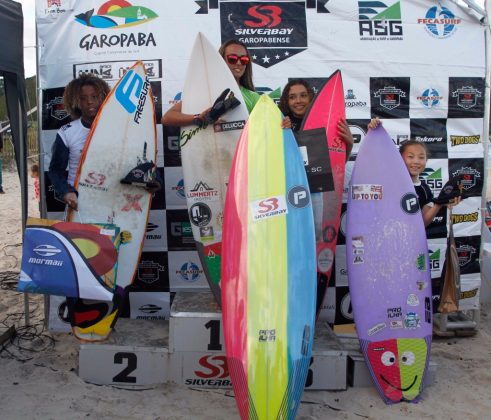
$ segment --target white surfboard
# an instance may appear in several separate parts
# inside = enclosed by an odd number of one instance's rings
[[[130,68],[106,98],[94,122],[83,151],[75,183],[75,187],[79,194],[79,211],[83,222],[113,223],[131,234],[131,240],[120,247],[118,262],[117,285],[123,288],[132,283],[142,249],[151,202],[151,194],[140,187],[121,184],[120,180],[131,170],[144,160],[156,162],[156,140],[155,113],[150,84],[145,72],[143,63],[139,61]],[[69,220],[78,220],[77,215],[72,213]]]
[[[202,129],[196,126],[182,127],[180,140],[181,154],[187,204],[194,237],[206,277],[216,299],[220,304],[220,270],[223,215],[226,187],[231,166],[237,143],[248,116],[247,109],[238,85],[225,62],[216,49],[202,34],[198,33],[192,51],[182,95],[182,111],[186,114],[197,114],[212,106],[217,97],[226,89],[230,89],[242,104],[222,116],[224,123]]]

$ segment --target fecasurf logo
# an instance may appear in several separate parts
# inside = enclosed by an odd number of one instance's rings
[[[461,19],[456,17],[454,13],[448,8],[440,6],[432,6],[427,12],[424,18],[418,19],[418,23],[424,25],[429,34],[437,38],[446,38],[452,35],[456,31],[457,27],[461,22]]]
[[[245,2],[226,2],[220,3],[221,29],[222,42],[231,39],[238,39],[247,46],[255,63],[266,68],[270,67],[286,59],[307,49],[306,6],[305,1]],[[320,12],[327,13],[327,9]]]
[[[198,265],[191,261],[187,261],[181,266],[179,270],[176,270],[176,274],[178,274],[183,281],[190,282],[194,282],[198,280],[203,273],[203,270],[198,267]]]
[[[443,99],[443,95],[442,97],[437,90],[431,87],[422,92],[421,96],[418,96],[417,99],[422,103],[424,107],[429,108],[429,109],[437,107]]]
[[[403,39],[403,31],[401,13],[400,1],[392,2],[392,4],[388,5],[380,1],[358,1],[359,15],[359,32],[360,40],[388,40],[390,41]]]
[[[142,6],[134,6],[124,0],[111,0],[102,4],[96,12],[92,9],[75,16],[75,21],[89,28],[111,30],[144,24],[158,17],[156,13],[150,9]],[[156,46],[156,43],[152,32],[148,33],[138,32],[139,33],[99,34],[101,35],[88,34],[82,37],[79,43],[80,49],[90,50],[94,48],[107,48],[118,47],[122,48]]]

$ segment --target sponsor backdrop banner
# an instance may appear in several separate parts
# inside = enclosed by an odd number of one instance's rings
[[[471,196],[452,213],[461,270],[464,278],[462,291],[466,308],[478,307],[480,280],[479,260],[481,219],[480,206],[484,178],[483,136],[485,53],[484,27],[452,1],[394,0],[372,1],[350,0],[261,1],[189,0],[36,0],[39,65],[38,74],[42,97],[41,140],[46,171],[57,129],[70,121],[62,103],[63,87],[73,78],[84,72],[96,74],[112,86],[137,59],[144,61],[152,86],[157,113],[158,164],[166,189],[154,199],[147,232],[147,238],[136,280],[132,288],[133,293],[150,292],[127,299],[139,306],[125,312],[129,315],[143,308],[159,307],[159,316],[166,316],[165,306],[170,300],[158,298],[156,302],[144,301],[150,294],[193,289],[208,289],[195,249],[185,199],[179,151],[179,129],[160,125],[161,114],[179,100],[193,42],[199,30],[217,47],[228,38],[238,38],[251,48],[255,86],[261,94],[285,85],[290,78],[307,78],[317,90],[333,71],[340,68],[343,77],[348,121],[355,139],[353,154],[347,166],[347,186],[356,155],[370,119],[375,116],[383,118],[385,127],[397,145],[412,137],[426,143],[431,155],[423,177],[436,195],[450,176],[462,175],[466,178],[465,191]],[[335,277],[325,302],[323,316],[340,326],[353,324],[346,277],[343,222],[337,252]],[[448,213],[444,208],[435,218],[428,231],[432,276],[436,279],[441,273],[447,233]],[[49,217],[58,217],[64,206],[55,201],[50,183],[46,176],[46,198]]]

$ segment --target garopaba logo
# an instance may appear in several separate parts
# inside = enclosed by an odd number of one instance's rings
[[[457,27],[461,22],[461,19],[456,17],[454,13],[448,8],[440,6],[432,6],[427,12],[425,18],[418,19],[418,23],[424,25],[428,33],[433,36],[441,39],[450,37],[456,31]]]
[[[124,0],[111,0],[102,4],[95,15],[94,9],[86,11],[75,16],[75,21],[90,28],[103,29],[116,29],[139,25],[146,23],[158,17],[156,13],[150,9],[142,6],[134,6],[130,3]],[[94,48],[109,48],[118,46],[122,48],[149,46],[149,45],[156,46],[156,42],[152,33],[140,33],[103,34],[99,35],[87,34],[80,40],[79,47],[83,49],[90,50]]]
[[[423,172],[420,175],[420,179],[424,180],[430,188],[435,195],[440,191],[443,186],[442,169],[425,168]]]
[[[437,107],[443,99],[443,95],[442,97],[437,90],[431,87],[422,92],[421,96],[418,96],[417,99],[422,103],[424,107],[429,108],[429,109]]]
[[[348,89],[346,94],[345,97],[345,103],[346,107],[352,108],[357,107],[366,107],[368,102],[364,101],[358,100],[355,94],[354,93],[353,89]]]
[[[156,13],[150,9],[142,6],[134,6],[124,0],[111,0],[102,4],[95,15],[93,9],[75,16],[75,20],[85,26],[104,29],[111,28],[133,26],[145,23],[158,17]]]
[[[403,31],[401,13],[400,1],[394,2],[389,6],[381,1],[358,1],[359,13],[359,35],[361,40],[388,40],[390,41],[403,39]]]
[[[306,7],[305,2],[292,2],[288,1],[270,2],[244,2],[226,2],[220,3],[221,28],[221,37],[223,42],[229,39],[238,39],[246,45],[250,51],[253,61],[260,66],[267,68],[279,63],[307,49]]]
[[[128,113],[133,114],[134,112],[134,122],[138,124],[141,118],[146,100],[149,93],[150,84],[147,77],[144,79],[138,74],[132,70],[129,70],[116,88],[115,95],[118,101]]]

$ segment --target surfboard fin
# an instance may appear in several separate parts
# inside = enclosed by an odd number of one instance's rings
[[[122,179],[119,181],[123,184],[132,185],[142,187],[148,190],[157,190],[161,189],[161,184],[159,181],[157,173],[156,166],[152,161],[149,162],[141,163],[134,168]]]
[[[223,91],[215,101],[212,107],[206,114],[204,118],[203,125],[204,128],[209,125],[213,124],[223,115],[227,112],[239,106],[241,102],[235,97],[234,93],[227,88]]]

